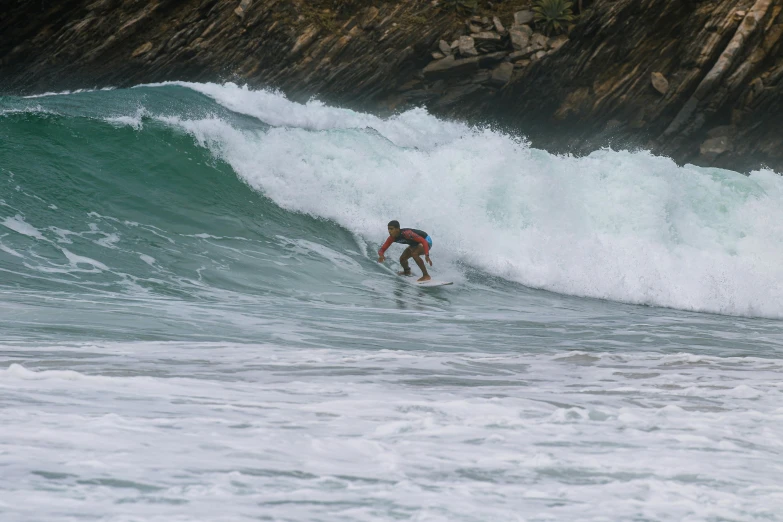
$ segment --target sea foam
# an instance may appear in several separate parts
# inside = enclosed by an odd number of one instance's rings
[[[525,140],[489,129],[440,120],[420,108],[386,119],[316,104],[297,105],[279,94],[227,85],[178,83],[212,97],[217,103],[271,125],[265,132],[240,129],[220,117],[190,120],[178,117],[163,118],[166,123],[185,130],[231,166],[242,179],[286,209],[332,220],[377,244],[384,240],[386,224],[390,219],[428,231],[434,239],[433,259],[471,265],[488,273],[532,287],[567,294],[689,310],[753,316],[783,317],[783,186],[778,174],[763,169],[746,176],[726,170],[676,165],[672,160],[645,152],[600,150],[584,157],[556,155],[530,147]]]

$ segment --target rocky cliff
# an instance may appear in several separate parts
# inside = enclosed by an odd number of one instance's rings
[[[528,11],[527,1],[478,2],[478,10],[466,14],[459,1],[381,0],[149,0],[8,0],[0,23],[0,91],[22,93],[170,80],[231,81],[281,89],[294,99],[306,99],[314,95],[327,102],[383,113],[421,104],[436,114],[498,125],[528,135],[536,145],[551,150],[584,153],[603,145],[644,147],[685,162],[747,170],[767,165],[783,173],[783,57],[781,50],[783,0],[597,0],[587,3],[568,36],[549,38],[542,34]]]

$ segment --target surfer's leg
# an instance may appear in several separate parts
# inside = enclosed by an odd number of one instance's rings
[[[403,268],[403,272],[400,272],[400,275],[411,275],[410,266],[409,268],[408,260],[411,256],[411,247],[407,247],[403,252],[399,260]]]
[[[427,271],[424,261],[420,256],[424,253],[424,249],[422,245],[418,245],[415,247],[411,247],[411,252],[410,256],[413,258],[417,265],[420,269],[422,273],[422,277],[417,280],[419,281],[427,281],[431,279]]]

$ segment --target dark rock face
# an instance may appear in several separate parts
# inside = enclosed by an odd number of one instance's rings
[[[329,1],[236,0],[75,0],[12,0],[0,23],[0,91],[20,93],[110,85],[120,87],[146,82],[180,79],[194,81],[232,81],[280,88],[296,99],[306,99],[315,94],[329,102],[349,101],[367,109],[381,108],[383,99],[422,70],[443,34],[450,38],[458,21],[452,16],[424,20],[420,2],[378,2],[378,6],[360,7],[344,15],[314,7]]]
[[[584,153],[606,144],[646,147],[681,161],[746,170],[767,165],[783,173],[783,0],[594,0],[568,37],[548,38],[537,32],[524,0],[501,12],[466,19],[449,10],[418,0],[378,0],[374,2],[317,0],[6,0],[0,23],[0,93],[24,93],[97,86],[124,86],[164,80],[231,81],[278,88],[297,101],[316,95],[324,101],[377,112],[388,112],[425,104],[433,113],[478,122],[492,122],[529,135],[535,145],[551,150]]]
[[[725,167],[745,171],[767,165],[783,173],[783,3],[779,0],[714,1],[622,0],[595,2],[569,36],[569,41],[556,53],[528,66],[489,105],[473,98],[461,102],[461,117],[504,116],[526,128],[538,130],[533,136],[541,143],[552,143],[555,149],[586,153],[600,141],[622,146],[642,146],[684,162]],[[716,139],[709,136],[712,129],[729,126],[735,130]],[[654,85],[651,81],[652,73],[658,73]]]
[[[513,64],[509,62],[504,62],[494,69],[491,75],[490,80],[491,84],[496,86],[501,87],[507,84],[510,80],[512,76],[514,68]]]
[[[478,57],[475,56],[470,58],[456,59],[451,55],[448,57],[432,62],[423,69],[424,78],[428,80],[435,80],[452,77],[462,77],[467,75],[472,72],[476,71],[479,67]]]

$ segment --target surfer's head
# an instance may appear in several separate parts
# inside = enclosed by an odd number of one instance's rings
[[[389,235],[395,238],[399,237],[400,231],[400,225],[398,221],[397,220],[393,220],[388,223],[387,227],[388,229]]]

